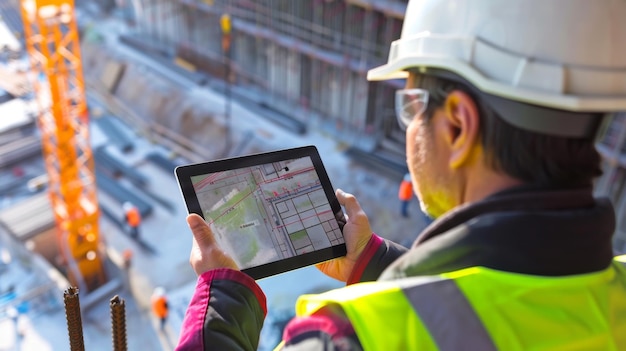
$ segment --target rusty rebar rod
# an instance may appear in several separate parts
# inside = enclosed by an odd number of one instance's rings
[[[116,294],[110,301],[110,305],[112,325],[113,347],[113,351],[126,351],[127,349],[126,327],[125,312],[125,301]]]
[[[69,287],[64,293],[64,300],[67,324],[69,336],[70,348],[71,351],[84,351],[84,344],[79,297],[79,289],[75,287]]]

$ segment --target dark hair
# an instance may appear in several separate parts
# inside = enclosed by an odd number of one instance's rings
[[[486,153],[488,165],[493,169],[504,173],[528,184],[543,187],[559,188],[591,186],[594,178],[601,175],[601,158],[595,147],[593,138],[575,138],[555,136],[524,130],[509,124],[487,105],[481,97],[482,93],[458,76],[458,81],[426,74],[411,72],[415,87],[426,89],[430,94],[428,107],[424,115],[425,123],[429,123],[435,110],[443,105],[448,94],[455,89],[463,91],[472,97],[476,103],[480,113],[480,135],[482,145]]]

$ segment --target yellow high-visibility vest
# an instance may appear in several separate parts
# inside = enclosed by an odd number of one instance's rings
[[[604,271],[572,276],[551,277],[517,274],[479,267],[474,267],[435,276],[414,277],[391,281],[361,283],[315,295],[304,295],[297,301],[296,312],[299,317],[309,315],[326,305],[339,304],[352,324],[364,350],[551,350],[626,350],[626,268],[617,259]]]

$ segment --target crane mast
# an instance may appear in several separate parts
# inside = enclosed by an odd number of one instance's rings
[[[93,158],[89,136],[89,120],[84,87],[77,25],[75,20],[73,0],[22,0],[20,5],[24,26],[25,41],[32,69],[34,93],[39,105],[38,125],[41,135],[44,161],[49,181],[48,192],[56,223],[59,251],[70,282],[84,291],[91,291],[105,282],[104,261],[99,238],[99,215]]]

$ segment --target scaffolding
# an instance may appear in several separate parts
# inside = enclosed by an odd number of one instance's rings
[[[357,0],[334,1],[248,0],[138,0],[133,2],[137,28],[143,38],[149,37],[160,45],[173,51],[177,59],[216,78],[221,78],[228,64],[232,70],[231,78],[236,86],[245,87],[242,91],[259,95],[265,104],[304,123],[315,118],[331,126],[335,132],[373,140],[386,140],[378,146],[395,148],[401,155],[404,151],[404,134],[396,125],[393,106],[393,92],[403,85],[400,81],[367,83],[366,70],[386,62],[390,43],[400,36],[406,1],[394,0],[379,1]],[[232,54],[229,61],[225,62],[221,46],[220,17],[225,14],[232,16]]]

